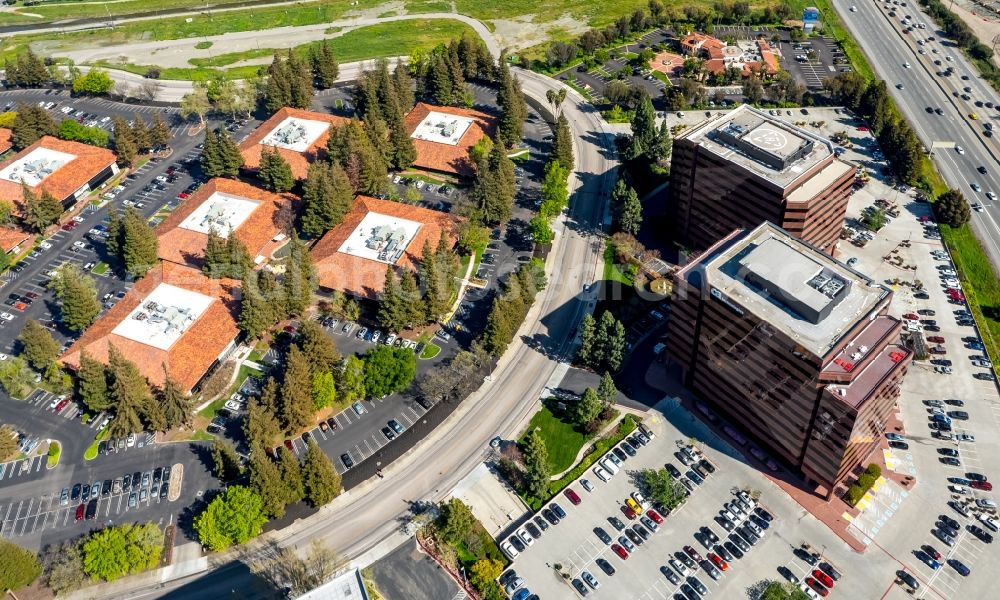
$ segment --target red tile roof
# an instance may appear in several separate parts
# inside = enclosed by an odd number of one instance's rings
[[[58,200],[62,201],[71,196],[79,189],[104,170],[116,162],[116,155],[111,150],[77,142],[64,140],[49,136],[44,136],[36,142],[0,164],[0,170],[40,147],[74,155],[74,159],[65,164],[50,175],[38,186],[32,188],[35,192],[47,191]],[[16,209],[20,210],[22,201],[22,188],[21,183],[0,179],[0,198],[13,201]]]
[[[12,140],[11,142],[12,130],[5,128],[0,128],[0,153],[6,152],[8,150],[12,147]]]
[[[776,73],[780,68],[779,62],[773,51],[770,48],[769,43],[760,37],[756,42],[763,62],[769,73]]]
[[[446,213],[387,200],[381,200],[365,196],[358,196],[355,200],[352,209],[345,217],[342,223],[325,234],[314,246],[311,251],[317,271],[320,286],[330,290],[336,290],[362,297],[374,298],[383,290],[387,264],[383,262],[343,253],[338,250],[369,212],[415,221],[422,224],[395,266],[415,270],[421,259],[424,242],[428,241],[435,248],[443,230],[451,246],[457,241],[457,221]]]
[[[185,391],[190,391],[239,333],[236,318],[238,311],[239,282],[228,279],[209,279],[198,270],[163,261],[135,284],[132,290],[84,333],[59,360],[71,368],[78,368],[81,351],[85,348],[90,356],[107,363],[110,344],[114,345],[129,360],[135,363],[142,374],[154,385],[162,385],[164,381],[163,365]],[[168,350],[163,350],[113,333],[114,328],[149,296],[162,282],[209,296],[215,299]]]
[[[417,103],[404,120],[407,131],[410,136],[431,111],[435,112],[470,118],[474,121],[456,145],[452,145],[419,139],[412,139],[417,155],[414,167],[445,173],[468,175],[472,173],[472,165],[468,155],[469,150],[485,135],[492,136],[495,131],[497,122],[495,117],[476,110],[446,106],[437,106],[424,103]]]
[[[244,168],[252,171],[259,167],[261,152],[264,146],[261,142],[265,138],[286,119],[292,117],[305,120],[329,122],[331,126],[341,126],[350,122],[348,118],[327,114],[285,107],[279,110],[247,137],[239,146],[245,162]],[[306,151],[300,153],[293,150],[282,148],[277,148],[278,152],[290,165],[293,175],[298,179],[304,179],[310,163],[326,155],[326,144],[329,137],[329,132],[323,132]]]
[[[235,230],[235,234],[246,246],[252,257],[263,255],[266,261],[277,246],[270,243],[276,235],[290,231],[297,198],[290,194],[275,194],[237,180],[216,177],[201,187],[188,198],[158,226],[156,231],[159,239],[158,257],[163,260],[199,268],[208,238],[207,234],[179,227],[181,223],[216,192],[234,195],[260,203]]]
[[[24,250],[24,242],[34,239],[34,235],[15,226],[4,226],[0,228],[0,249],[4,252],[10,252],[16,247],[21,246],[21,249]]]

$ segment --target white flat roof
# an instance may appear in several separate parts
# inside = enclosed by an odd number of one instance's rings
[[[421,226],[421,223],[373,212],[369,212],[339,248],[339,252],[359,257],[391,264],[395,264],[412,240]]]
[[[309,120],[292,117],[287,117],[261,141],[262,145],[279,147],[301,153],[309,149],[322,134],[330,128],[331,124],[323,121]]]
[[[168,350],[206,310],[215,298],[165,283],[161,283],[121,322],[111,331],[116,335],[163,350]]]
[[[182,228],[206,234],[214,227],[215,231],[222,237],[226,237],[240,226],[258,206],[260,202],[239,196],[220,192],[214,192],[186,218],[178,226]]]
[[[35,187],[42,183],[47,177],[69,162],[75,159],[75,155],[42,147],[38,147],[26,155],[15,161],[0,171],[0,178],[17,183],[24,183],[31,187]]]
[[[413,132],[411,138],[454,146],[458,144],[473,122],[472,118],[431,111],[420,123]]]

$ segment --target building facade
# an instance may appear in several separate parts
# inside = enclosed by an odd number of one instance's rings
[[[838,242],[856,172],[855,167],[839,159],[830,142],[746,104],[687,131],[676,138],[673,148],[669,191],[677,241],[695,251],[704,250],[735,229],[755,227],[763,221],[769,221],[832,255]]]
[[[896,343],[902,322],[886,314],[892,292],[766,221],[754,230],[733,232],[708,249],[699,259],[675,273],[672,314],[666,343],[669,360],[681,367],[684,382],[703,401],[765,448],[802,474],[810,484],[824,487],[828,495],[877,449],[912,354]]]

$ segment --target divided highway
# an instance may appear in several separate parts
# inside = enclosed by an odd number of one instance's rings
[[[905,8],[893,5],[897,16],[889,17],[881,2],[857,0],[856,11],[849,11],[844,3],[837,4],[840,14],[868,57],[877,75],[886,82],[889,90],[925,145],[933,151],[932,158],[942,176],[949,186],[961,190],[970,202],[981,202],[986,210],[973,213],[973,223],[986,250],[994,264],[1000,265],[1000,203],[987,197],[987,191],[1000,195],[1000,145],[995,138],[987,138],[982,134],[985,122],[1000,125],[1000,114],[996,108],[976,107],[974,101],[1000,103],[1000,97],[989,85],[978,77],[978,72],[950,42],[945,43],[934,22],[911,2]],[[915,29],[904,35],[900,21],[906,16],[913,17],[909,23],[926,23],[927,29]],[[950,66],[954,66],[954,73],[946,78],[936,73]],[[934,143],[961,146],[963,153],[952,147],[933,147]],[[972,88],[968,100],[961,99],[965,86]],[[942,115],[926,110],[942,108]],[[976,170],[985,166],[986,175]],[[972,184],[979,186],[981,191],[974,191]],[[978,119],[972,119],[969,113],[975,113]],[[922,46],[916,40],[925,40]],[[918,53],[922,47],[926,54]]]

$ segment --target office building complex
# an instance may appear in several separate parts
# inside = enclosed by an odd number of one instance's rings
[[[684,383],[722,416],[745,431],[749,437],[804,475],[809,484],[823,486],[828,494],[877,449],[912,354],[895,342],[903,324],[886,313],[893,292],[772,224],[767,222],[751,230],[735,231],[708,249],[699,259],[675,273],[672,314],[667,341],[668,357],[682,368]]]
[[[837,158],[830,142],[746,104],[682,133],[675,139],[671,162],[670,197],[677,241],[693,250],[702,251],[735,229],[755,227],[763,221],[769,221],[832,255],[842,229],[847,203],[855,177],[855,167]]]

